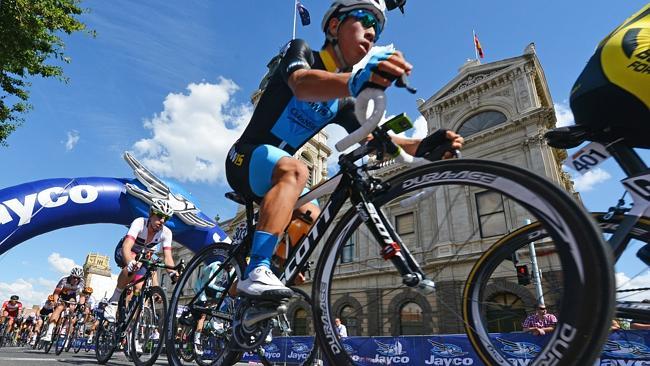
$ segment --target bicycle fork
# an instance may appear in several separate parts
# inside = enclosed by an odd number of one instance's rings
[[[355,206],[355,207],[361,218],[377,241],[381,248],[381,254],[384,260],[390,260],[402,277],[402,282],[409,287],[416,288],[424,294],[429,295],[435,291],[435,282],[426,278],[422,270],[413,257],[396,232],[394,228],[381,210],[377,210],[372,202],[367,201],[363,196]]]

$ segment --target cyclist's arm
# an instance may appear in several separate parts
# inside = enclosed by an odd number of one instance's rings
[[[131,248],[132,250],[134,243],[135,245],[135,239],[133,236],[127,235],[124,240],[122,246],[122,252],[123,258],[127,264],[131,257]]]
[[[323,70],[301,69],[292,73],[289,77],[287,82],[297,100],[314,102],[328,100],[349,96],[349,92],[347,82],[351,73],[334,73]]]
[[[167,235],[163,239],[162,243],[163,255],[164,255],[163,259],[166,266],[172,267],[175,265],[174,260],[172,254],[172,236],[171,231],[167,229],[163,229]],[[176,272],[176,271],[170,269],[166,269],[169,274]]]

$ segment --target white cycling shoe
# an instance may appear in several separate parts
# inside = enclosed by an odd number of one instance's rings
[[[292,297],[294,293],[291,289],[287,288],[273,273],[270,269],[264,266],[258,266],[250,272],[248,278],[245,280],[238,282],[237,288],[237,292],[241,295],[252,298],[272,300],[280,300]]]
[[[104,317],[107,321],[111,322],[115,322],[116,321],[117,303],[113,302],[105,306],[104,313]]]

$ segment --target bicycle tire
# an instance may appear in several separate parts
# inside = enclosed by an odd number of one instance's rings
[[[83,345],[82,344],[83,336],[85,332],[85,323],[80,324],[82,325],[77,324],[75,327],[74,332],[75,336],[74,336],[73,340],[78,343],[74,344],[73,342],[73,350],[75,354],[80,352],[81,349]]]
[[[65,316],[61,316],[57,322],[57,327],[55,328],[55,332],[52,336],[52,342],[54,343],[55,351],[55,355],[60,355],[63,351],[65,347],[65,343],[67,339],[68,334],[68,328],[64,333],[63,330],[63,325],[67,322],[69,328],[69,319]]]
[[[56,330],[56,326],[55,324],[55,329],[53,329],[52,339],[50,341],[46,342],[41,341],[45,344],[43,344],[44,353],[48,354],[50,351],[54,343],[54,337],[55,333],[53,332]],[[45,321],[42,327],[45,328],[45,334],[47,333],[47,329],[49,326],[49,320],[46,324]],[[58,325],[58,320],[57,323]]]
[[[191,363],[195,360],[195,356],[193,348],[193,342],[195,330],[191,327],[186,326],[182,326],[181,333],[179,338],[180,342],[175,342],[176,348],[175,349],[181,359],[187,363]]]
[[[205,262],[209,263],[213,262],[216,258],[223,260],[227,259],[229,251],[233,247],[229,244],[220,242],[209,245],[199,251],[189,262],[185,270],[180,276],[172,294],[169,304],[169,315],[167,319],[165,339],[167,352],[168,363],[175,366],[184,366],[184,362],[177,353],[175,337],[175,331],[179,326],[178,320],[176,316],[177,308],[181,305],[180,300],[181,296],[184,296],[183,291],[186,285],[191,286],[192,275],[197,268]],[[235,341],[226,337],[223,349],[215,350],[216,354],[215,359],[208,363],[216,366],[236,364],[243,354],[241,351],[232,351],[230,344]],[[233,266],[237,273],[237,278],[241,278],[245,264],[245,258],[233,258]]]
[[[592,349],[597,349],[605,342],[610,324],[592,321],[595,319],[608,319],[613,315],[614,292],[614,277],[612,271],[597,271],[601,268],[611,268],[612,258],[593,222],[571,197],[547,180],[521,168],[498,162],[474,159],[459,159],[442,161],[414,168],[387,180],[385,184],[389,189],[374,195],[373,202],[379,208],[399,197],[407,198],[409,194],[428,188],[459,184],[458,197],[484,188],[493,191],[522,207],[545,225],[554,239],[567,245],[561,247],[562,269],[575,276],[564,276],[566,293],[559,303],[561,316],[557,328],[561,330],[569,329],[573,337],[564,340],[565,332],[555,332],[553,338],[537,353],[537,360],[554,359],[557,365],[592,364],[599,354]],[[351,208],[342,217],[326,241],[317,268],[312,293],[315,309],[316,332],[330,364],[343,365],[354,364],[353,357],[335,333],[333,301],[330,297],[335,269],[344,244],[362,222],[355,208]],[[487,365],[511,365],[506,357],[489,342],[487,325],[475,317],[474,308],[467,310],[473,304],[467,304],[465,294],[462,314],[455,314],[464,327],[469,340],[481,360]],[[557,341],[566,342],[566,347],[554,354],[554,346]],[[466,211],[464,216],[469,216],[472,212]]]
[[[163,342],[161,338],[165,333],[164,329],[165,325],[165,317],[167,313],[167,300],[163,289],[158,286],[154,286],[145,291],[144,296],[143,306],[139,306],[134,316],[131,332],[130,343],[131,356],[136,366],[150,366],[154,364],[162,350]],[[150,331],[156,327],[159,329],[159,340],[154,347],[148,343],[152,340],[145,335],[145,344],[141,346],[144,352],[148,347],[152,347],[148,360],[143,358],[144,353],[137,352],[136,343],[138,339],[141,322],[146,322],[149,320],[155,322],[156,318],[159,320],[159,324],[145,324],[144,327]],[[154,298],[160,298],[160,303]],[[153,304],[158,304],[158,307]]]
[[[116,323],[105,321],[99,323],[95,340],[95,353],[98,364],[105,364],[109,361],[117,347]]]

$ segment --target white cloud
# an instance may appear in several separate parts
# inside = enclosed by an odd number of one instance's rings
[[[58,252],[52,252],[48,257],[48,262],[52,267],[54,269],[59,272],[63,274],[68,274],[73,267],[76,266],[74,260],[68,258],[62,257]]]
[[[66,150],[66,151],[70,151],[75,147],[79,140],[80,136],[78,131],[74,130],[67,132],[67,140],[65,144]]]
[[[54,288],[48,288],[41,286],[36,287],[32,281],[20,278],[11,283],[0,282],[0,299],[7,299],[12,295],[17,295],[20,297],[20,301],[24,307],[31,309],[32,305],[40,305],[41,303]]]
[[[252,114],[252,104],[234,104],[231,97],[240,88],[232,81],[221,77],[217,84],[203,83],[192,83],[187,86],[188,94],[172,93],[165,98],[163,111],[144,122],[144,127],[151,130],[153,137],[137,141],[134,145],[136,155],[142,163],[155,173],[182,181],[203,182],[225,182],[224,163],[228,151],[248,123]]]
[[[584,192],[592,190],[594,186],[607,180],[611,178],[611,174],[601,168],[597,168],[593,170],[586,173],[585,174],[574,179],[575,189],[578,191]]]
[[[619,272],[615,274],[616,282],[616,289],[619,290],[643,288],[647,288],[650,287],[650,272],[646,272],[643,274],[630,279],[624,272]],[[641,301],[645,299],[650,299],[650,291],[640,291],[638,292],[627,292],[617,293],[617,298],[619,299],[624,298],[625,301]]]
[[[557,120],[556,127],[562,127],[571,125],[575,125],[574,117],[571,110],[565,100],[564,103],[560,104],[556,103],[554,107]]]
[[[405,133],[407,132],[412,133],[410,137],[412,138],[421,139],[427,136],[428,134],[428,125],[426,120],[423,116],[419,116],[413,123],[414,127],[410,130],[409,131],[405,131]]]

